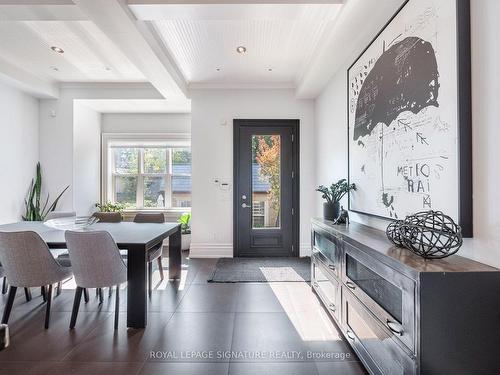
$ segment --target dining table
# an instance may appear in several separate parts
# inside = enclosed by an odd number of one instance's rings
[[[120,249],[127,250],[127,327],[134,328],[147,328],[147,279],[148,275],[147,268],[148,251],[168,238],[169,268],[169,279],[181,279],[181,226],[177,223],[135,223],[131,222],[105,223],[97,222],[82,230],[89,231],[108,231]],[[0,225],[0,231],[6,232],[31,231],[38,233],[50,249],[67,249],[65,238],[65,229],[59,229],[42,222],[23,221],[9,224]]]

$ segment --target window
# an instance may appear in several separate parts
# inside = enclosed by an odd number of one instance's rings
[[[103,190],[105,200],[124,204],[126,209],[160,209],[191,208],[191,150],[186,141],[182,142],[169,142],[173,145],[162,145],[157,142],[143,142],[122,141],[113,141],[107,140],[103,137],[105,150],[107,170],[103,172],[105,174]]]

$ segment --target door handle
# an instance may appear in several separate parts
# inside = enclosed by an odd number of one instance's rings
[[[402,336],[404,331],[402,326],[399,324],[388,319],[387,318],[386,323],[387,327],[395,334],[399,336]]]
[[[251,206],[246,204],[247,203],[242,203],[241,206],[243,208],[251,208]]]
[[[348,329],[346,332],[346,336],[350,339],[354,341],[355,339],[355,335]]]
[[[352,290],[353,290],[357,287],[356,286],[353,282],[349,281],[345,281],[347,282],[345,283],[347,287],[348,287]]]

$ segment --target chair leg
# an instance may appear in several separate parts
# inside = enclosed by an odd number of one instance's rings
[[[77,287],[75,293],[74,301],[73,306],[70,324],[70,329],[72,329],[75,327],[78,313],[82,294],[82,291],[84,291],[84,289],[80,287]]]
[[[112,287],[109,287],[108,298],[111,298],[113,289]]]
[[[115,305],[115,314],[114,329],[116,330],[118,329],[119,313],[119,291],[120,285],[116,285]],[[110,289],[112,288],[111,286]]]
[[[87,303],[89,302],[89,293],[87,288],[84,288],[83,291],[84,298],[84,302]]]
[[[46,288],[45,286],[41,286],[41,294],[44,302],[48,301],[47,300],[47,299],[46,296],[47,298]]]
[[[153,273],[152,262],[148,262],[148,294],[150,299],[152,295],[152,279]]]
[[[7,292],[7,282],[6,277],[3,277],[2,290],[2,294],[6,294]]]
[[[103,293],[102,288],[98,288],[99,304],[102,304],[103,302]]]
[[[49,285],[47,293],[47,303],[46,310],[45,325],[45,329],[47,329],[49,328],[50,318],[50,313],[52,298],[53,286],[51,285],[53,284]]]
[[[30,288],[24,288],[25,295],[26,301],[27,302],[31,301],[32,297],[31,291]]]
[[[61,281],[57,283],[56,297],[57,295],[58,297],[61,293],[62,287],[62,283]]]
[[[4,311],[1,323],[3,324],[7,324],[9,319],[10,315],[16,295],[17,287],[11,286],[10,286],[9,290],[8,299],[4,309]]]
[[[162,256],[161,256],[157,258],[157,260],[160,276],[161,281],[165,280],[164,279],[164,273],[162,263]]]

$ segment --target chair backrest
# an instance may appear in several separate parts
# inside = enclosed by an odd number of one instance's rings
[[[127,269],[115,242],[109,233],[105,231],[90,231],[86,232],[66,231],[65,237],[74,276],[77,285],[84,288],[91,288],[106,287],[121,284],[127,280]]]
[[[52,211],[47,214],[44,220],[45,221],[46,221],[59,218],[70,217],[76,217],[76,212],[74,211]]]
[[[163,213],[139,213],[135,215],[134,220],[135,223],[163,223],[165,222],[165,218]]]
[[[19,232],[0,232],[0,262],[1,262],[10,285],[18,287],[34,287],[52,284],[59,281],[58,277],[61,266],[56,261],[50,252],[48,246],[37,233],[30,231],[23,231]]]
[[[119,212],[96,212],[91,216],[98,218],[100,222],[107,223],[117,223],[122,221],[122,214]]]

